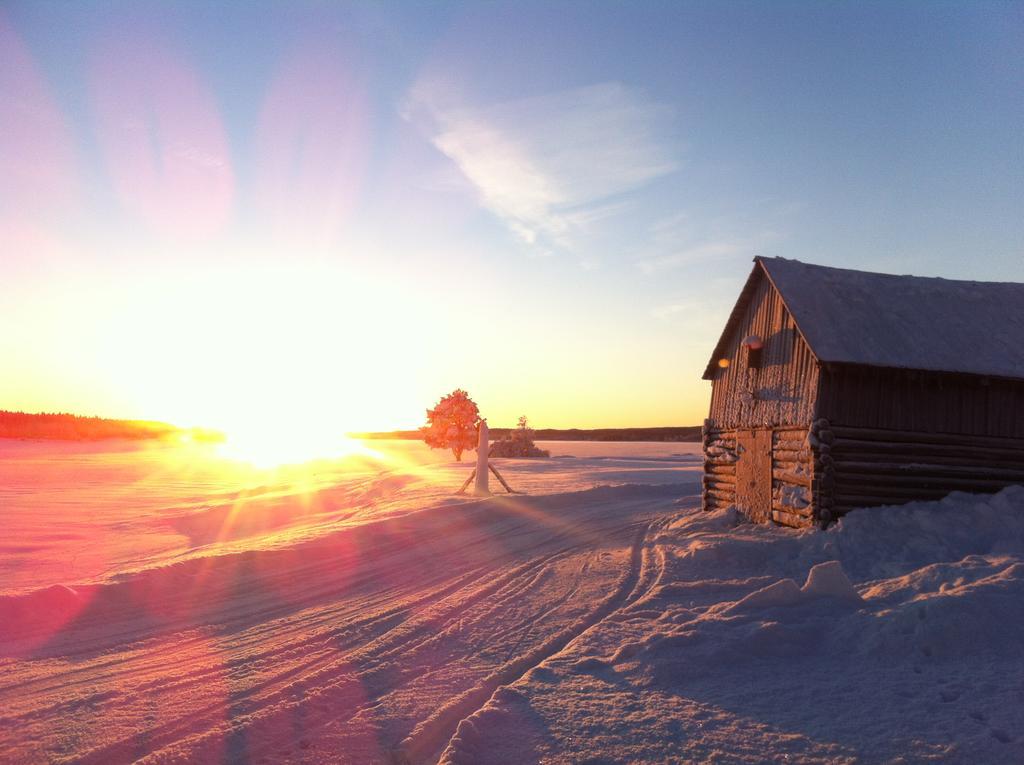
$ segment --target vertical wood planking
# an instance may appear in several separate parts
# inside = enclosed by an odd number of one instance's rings
[[[738,457],[735,475],[735,503],[738,510],[754,522],[766,522],[771,518],[772,506],[772,431],[768,429],[741,429],[736,431],[736,452]]]
[[[1024,381],[1020,381],[912,370],[894,370],[844,365],[829,365],[822,374],[817,415],[841,425],[913,431],[1024,438]]]
[[[766,427],[809,424],[813,414],[818,377],[817,364],[780,297],[768,280],[762,277],[755,290],[742,321],[726,345],[726,357],[730,361],[729,367],[717,371],[713,384],[710,418],[716,427],[731,428],[741,425],[745,427]],[[741,346],[742,339],[751,334],[760,335],[765,342],[760,369],[748,369],[745,351]]]

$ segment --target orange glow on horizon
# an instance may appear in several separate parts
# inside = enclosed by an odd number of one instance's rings
[[[12,333],[6,343],[11,355],[19,358],[19,376],[0,379],[0,395],[6,408],[28,411],[67,411],[114,418],[158,420],[184,427],[210,428],[254,442],[244,431],[291,432],[317,441],[313,454],[336,434],[413,429],[423,424],[425,409],[456,387],[467,389],[491,424],[509,428],[524,414],[536,428],[581,428],[685,425],[700,422],[706,412],[707,383],[685,371],[682,359],[671,360],[676,372],[668,373],[654,343],[647,343],[630,376],[621,376],[622,358],[608,356],[608,346],[624,346],[626,339],[607,327],[584,339],[542,315],[518,320],[515,329],[470,322],[467,317],[488,311],[486,295],[467,295],[464,322],[454,322],[436,307],[435,292],[367,273],[344,263],[272,264],[268,253],[253,247],[250,264],[241,271],[229,265],[207,267],[198,275],[190,268],[140,268],[124,276],[124,285],[84,271],[71,270],[22,294],[24,325],[31,327],[31,342]],[[511,387],[508,368],[496,363],[495,332],[519,359],[523,369],[546,369],[545,375],[517,374]],[[629,407],[609,407],[608,402],[629,399]],[[545,342],[525,340],[542,334]]]

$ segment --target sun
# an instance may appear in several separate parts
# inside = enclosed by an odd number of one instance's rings
[[[261,427],[239,427],[231,429],[226,433],[226,439],[218,448],[219,454],[228,459],[244,462],[258,468],[271,468],[302,464],[318,460],[336,460],[354,456],[373,456],[373,451],[357,441],[341,433],[312,427],[300,427],[292,425],[267,427],[264,423]]]

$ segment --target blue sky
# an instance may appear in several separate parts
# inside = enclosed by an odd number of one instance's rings
[[[12,96],[0,110],[0,156],[0,234],[6,273],[0,323],[19,372],[0,386],[0,407],[216,420],[236,389],[263,375],[253,358],[286,349],[288,372],[253,390],[252,402],[307,400],[323,410],[339,395],[372,403],[339,411],[338,420],[355,428],[414,426],[432,400],[457,385],[468,388],[497,425],[525,412],[549,427],[699,423],[708,397],[700,372],[755,255],[778,255],[827,265],[972,279],[1024,281],[1024,5],[1017,3],[633,3],[81,4],[13,2],[0,9],[0,53],[13,62],[0,81]],[[218,395],[183,377],[199,363],[230,384]],[[234,338],[248,353],[217,355]],[[127,348],[144,373],[125,373]],[[297,333],[311,336],[301,352],[287,339]],[[196,284],[220,285],[220,296],[202,295]],[[181,311],[179,328],[164,321],[170,310]],[[313,390],[296,380],[328,381]]]

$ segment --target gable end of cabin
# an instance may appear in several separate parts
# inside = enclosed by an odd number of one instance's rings
[[[803,337],[793,317],[760,261],[756,261],[703,377],[712,381],[711,408],[703,429],[704,470],[703,483],[703,508],[711,510],[734,506],[754,521],[771,521],[797,527],[808,526],[820,520],[815,514],[821,503],[816,501],[825,474],[818,458],[817,437],[813,430],[819,389],[820,365]]]

